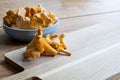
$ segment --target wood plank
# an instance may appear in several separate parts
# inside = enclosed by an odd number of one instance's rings
[[[25,0],[14,0],[16,1],[10,0],[8,1],[2,0],[0,2],[0,25],[2,25],[2,18],[5,14],[5,12],[9,9],[14,9],[16,10],[18,8],[28,6],[34,5],[35,6],[39,3],[41,3],[44,7],[50,11],[56,12],[54,13],[60,18],[70,17],[79,16],[86,15],[95,14],[109,12],[120,11],[120,0],[50,0],[52,1],[46,0],[30,0],[26,2]]]
[[[79,51],[80,48],[80,51],[83,47],[83,49],[88,47],[88,49],[92,50],[93,49],[89,47],[93,47],[94,47],[93,51],[96,51],[100,49],[104,49],[107,46],[109,46],[116,43],[120,41],[119,35],[118,35],[120,30],[119,26],[115,26],[112,24],[102,23],[104,24],[100,24],[93,26],[83,29],[73,32],[69,33],[70,34],[66,34],[65,41],[68,46],[69,46],[68,49],[70,51],[74,54],[74,52]],[[24,69],[26,69],[31,68],[40,64],[47,63],[49,61],[55,60],[56,59],[62,56],[53,57],[55,58],[47,57],[47,60],[44,56],[42,57],[34,60],[28,61],[24,60],[24,56],[23,56],[26,49],[27,48],[22,48],[22,49],[11,52],[5,54],[5,58],[6,58],[8,62],[8,59],[17,64]],[[97,47],[99,44],[99,46],[103,45],[103,44],[105,45],[101,47]],[[106,26],[109,26],[109,28],[104,27]],[[17,55],[16,53],[17,51]]]
[[[120,29],[119,25],[110,24],[106,23],[104,23],[96,25],[86,28],[73,32],[70,33],[66,35],[65,41],[68,46],[68,50],[72,52],[72,56],[69,57],[65,56],[49,57],[41,57],[41,58],[30,61],[25,61],[23,57],[23,56],[25,49],[26,48],[24,48],[7,53],[5,56],[7,58],[24,68],[25,70],[22,72],[2,80],[14,80],[12,79],[19,80],[23,80],[34,76],[39,75],[40,78],[44,80],[48,80],[49,79],[54,80],[58,79],[59,80],[66,80],[64,79],[71,80],[77,79],[80,80],[103,80],[114,74],[118,73],[120,70],[120,62],[119,64],[120,57],[119,53],[120,45]],[[76,74],[73,72],[74,70],[76,73]],[[108,26],[109,26],[109,28],[105,27]],[[66,76],[67,77],[65,79],[64,77]],[[39,65],[36,64],[39,63]],[[34,67],[32,66],[33,64],[34,66]],[[63,77],[62,77],[64,75],[66,75]],[[79,33],[79,37],[78,35]]]
[[[108,51],[106,51],[98,55],[90,57],[90,55],[88,59],[87,59],[78,63],[75,64],[75,63],[76,62],[72,63],[76,65],[70,66],[69,66],[66,68],[62,68],[62,70],[59,70],[57,69],[53,71],[46,73],[42,75],[37,75],[37,77],[42,79],[43,80],[57,80],[55,79],[60,80],[76,80],[74,79],[79,80],[105,80],[109,77],[119,72],[120,72],[120,62],[119,64],[120,58],[119,59],[120,55],[119,54],[120,46],[116,46],[116,47]],[[119,77],[114,77],[111,79],[107,79],[110,80],[119,80],[120,78],[120,74]],[[96,54],[100,53],[99,52],[99,51],[95,53]],[[62,66],[64,67],[68,66],[66,64],[66,66]],[[52,74],[49,74],[50,73]]]
[[[54,70],[50,70],[50,71],[43,74],[35,73],[38,75],[30,75],[31,74],[30,71],[32,71],[32,72],[36,70],[37,71],[39,71],[40,67],[35,67],[31,69],[29,69],[24,72],[22,72],[18,74],[12,76],[2,80],[9,80],[16,79],[18,80],[18,78],[23,79],[29,78],[29,79],[26,80],[30,80],[34,77],[38,79],[36,80],[51,80],[49,79],[54,80],[62,80],[60,79],[65,80],[76,80],[74,79],[83,80],[104,80],[113,75],[119,72],[120,72],[120,68],[119,57],[120,57],[119,52],[120,47],[117,43],[116,46],[115,44],[113,49],[113,47],[109,48],[108,52],[107,50],[104,51],[100,51],[100,54],[99,55],[99,51],[95,53],[98,55],[92,55],[88,58],[81,59],[81,61],[77,61],[72,63],[68,65],[64,65],[61,67],[57,68]],[[114,77],[110,79],[107,80],[119,80],[120,78],[118,77]],[[25,77],[19,75],[24,75],[27,74]],[[101,52],[102,52],[103,52],[102,54]],[[114,60],[113,58],[114,56]],[[32,77],[30,78],[30,76]]]
[[[18,73],[18,71],[14,68],[11,66],[7,66],[9,65],[4,62],[4,58],[1,58],[0,56],[0,80],[3,78],[7,77],[5,76],[10,76],[16,73]]]
[[[79,17],[64,19],[61,20],[59,29],[58,29],[57,33],[61,33],[68,32],[66,33],[73,31],[83,28],[87,27],[91,25],[99,23],[103,21],[111,21],[118,22],[119,25],[120,21],[120,12],[115,12],[117,13],[110,13],[106,14],[98,15],[87,16]],[[26,45],[28,44],[26,43],[20,42],[13,40],[12,40],[9,38],[7,36],[4,32],[2,28],[0,28],[0,57],[3,57],[4,54],[10,51],[23,47]],[[10,67],[12,68],[8,68],[11,66],[6,65],[5,67],[3,64],[3,60],[5,59],[1,58],[0,61],[0,71],[5,73],[3,74],[4,73],[0,73],[0,79],[4,77],[6,77],[10,75],[15,74],[17,72],[14,68]]]
[[[120,73],[118,73],[112,76],[105,80],[120,80]]]
[[[58,33],[70,32],[73,31],[78,30],[82,28],[83,28],[96,24],[107,21],[108,22],[116,22],[114,23],[119,24],[120,22],[119,18],[120,20],[120,12],[116,12],[114,13],[110,13],[97,15],[85,16],[78,17],[72,18],[62,19],[60,22],[60,26],[57,32]]]
[[[61,21],[61,26],[57,32],[57,33],[66,32],[71,32],[73,30],[77,30],[100,22],[103,21],[107,20],[108,21],[114,20],[120,23],[119,21],[120,17],[119,12],[115,13],[113,12],[119,11],[119,0],[73,0],[50,0],[52,1],[44,0],[32,0],[25,2],[27,1],[21,0],[14,0],[16,1],[10,0],[8,1],[4,0],[0,0],[0,25],[2,25],[2,18],[5,14],[6,11],[11,8],[16,9],[20,7],[32,5],[35,5],[39,3],[42,3],[44,7],[56,13],[56,15],[60,18],[64,19],[65,20]],[[13,50],[20,48],[26,45],[27,43],[18,42],[14,40],[9,39],[5,34],[2,28],[0,30],[0,79],[4,77],[6,77],[13,74],[17,72],[14,68],[11,67],[4,63],[3,58],[1,58],[5,53],[10,51]],[[114,13],[106,14],[96,15],[94,14],[104,13],[106,12],[112,12]],[[82,16],[84,17],[78,17],[78,16]],[[87,16],[90,15],[92,16]],[[69,19],[66,19],[67,18]]]
[[[108,21],[112,22],[113,21],[118,23],[119,25],[120,21],[120,12],[116,12],[118,13],[114,13],[114,14],[112,13],[100,15],[96,15],[90,16],[80,17],[74,18],[64,19],[60,21],[60,26],[58,30],[57,29],[56,33],[66,33],[80,29],[93,25],[99,23],[103,21]],[[10,39],[5,33],[1,27],[0,30],[0,39],[1,37],[0,44],[0,57],[4,57],[3,56],[5,53],[10,51],[13,50],[20,48],[28,44],[29,43],[20,42]]]

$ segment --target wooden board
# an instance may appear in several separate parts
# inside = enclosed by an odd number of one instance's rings
[[[68,57],[69,56],[59,55],[55,57],[46,57],[44,56],[40,58],[31,61],[27,61],[23,59],[23,55],[25,51],[25,48],[23,48],[10,52],[5,55],[5,58],[7,62],[12,64],[13,65],[19,65],[19,69],[24,69],[24,71],[22,72],[5,79],[6,80],[13,80],[11,79],[17,80],[21,80],[29,78],[35,76],[40,78],[44,80],[49,80],[47,79],[54,80],[60,80],[64,80],[63,78],[66,76],[65,80],[67,79],[72,80],[76,79],[81,80],[96,80],[97,77],[97,80],[105,79],[111,76],[117,72],[120,72],[120,66],[119,59],[120,55],[117,54],[119,53],[118,51],[120,48],[120,27],[117,25],[110,24],[106,23],[101,23],[103,24],[99,24],[86,28],[67,34],[66,35],[65,41],[68,46],[68,50],[72,52],[72,56]],[[116,69],[115,71],[109,69]],[[73,73],[75,70],[76,74]],[[108,74],[105,75],[106,71]],[[114,62],[114,61],[118,61],[119,62]],[[114,55],[114,60],[113,58]],[[114,52],[115,50],[115,54]]]
[[[91,55],[90,56],[79,59],[76,60],[71,62],[71,63],[66,64],[53,69],[51,69],[50,68],[51,67],[55,67],[49,63],[48,64],[44,64],[40,66],[34,67],[30,69],[28,69],[18,74],[12,76],[2,80],[24,80],[26,79],[31,80],[32,77],[38,78],[34,80],[57,80],[55,79],[60,80],[104,80],[109,77],[119,72],[120,72],[120,64],[119,60],[120,61],[119,57],[120,57],[119,53],[120,47],[120,43],[118,44],[116,44],[107,48],[106,48],[103,50],[98,51]],[[56,66],[57,65],[56,63],[61,61],[59,60],[60,61],[56,60],[58,61],[53,61],[51,62],[55,62]],[[48,69],[49,67],[50,70],[49,71],[45,71],[45,69]],[[115,79],[114,78],[111,80],[119,80],[119,78]],[[48,65],[47,68],[44,67],[47,65]]]
[[[105,80],[120,80],[120,73],[118,73],[114,75],[107,79]]]
[[[58,30],[57,29],[57,33],[71,32],[72,31],[78,30],[82,28],[90,27],[91,25],[96,24],[100,22],[108,20],[112,22],[114,21],[118,21],[116,22],[120,23],[120,19],[119,21],[120,16],[120,12],[115,12],[117,13],[110,13],[106,14],[94,15],[90,16],[78,17],[74,18],[62,19],[60,22],[60,26]],[[4,58],[1,58],[5,55],[4,54],[10,51],[18,49],[23,47],[29,43],[26,43],[20,42],[13,40],[9,39],[5,33],[4,32],[2,28],[0,28],[0,58],[1,56],[0,61],[0,71],[4,72],[2,73],[0,73],[0,79],[7,77],[14,74],[18,73],[18,71],[10,66],[9,67],[6,63],[4,66],[3,62],[4,64]]]

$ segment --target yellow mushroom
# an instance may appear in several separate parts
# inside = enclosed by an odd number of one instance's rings
[[[38,33],[35,35],[34,39],[28,44],[27,48],[26,47],[25,58],[37,58],[37,57],[40,57],[42,53],[42,54],[46,52],[46,53],[48,53],[53,56],[57,55],[57,51],[54,48],[52,48],[52,46],[48,43],[46,39],[42,37],[43,36],[43,31],[42,31],[42,28],[41,28],[38,30]],[[36,52],[36,53],[35,52]],[[34,55],[35,54],[35,55]]]
[[[11,26],[13,21],[14,17],[15,14],[13,10],[9,10],[6,14],[6,15],[3,19],[6,24],[10,26]]]
[[[58,36],[59,35],[55,34],[51,36],[49,35],[47,35],[46,39],[47,39],[49,43],[57,52],[57,53],[61,53],[62,52],[69,56],[72,54],[64,49],[68,48],[67,47],[64,42],[64,39],[65,35],[63,34],[61,34],[59,38],[57,38]],[[56,39],[57,39],[57,40],[56,41]]]

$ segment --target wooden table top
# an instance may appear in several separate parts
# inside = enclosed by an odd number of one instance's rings
[[[57,29],[57,33],[69,32],[83,28],[84,28],[91,25],[99,23],[104,21],[108,21],[110,22],[114,21],[120,24],[120,5],[120,0],[31,0],[27,1],[23,0],[0,0],[0,79],[1,79],[14,74],[18,72],[18,71],[13,68],[5,63],[4,62],[4,57],[3,57],[5,53],[19,48],[23,47],[29,43],[26,43],[20,42],[13,40],[11,40],[5,33],[2,27],[2,19],[4,15],[5,17],[6,12],[8,9],[12,9],[16,10],[18,8],[27,6],[31,6],[31,5],[35,6],[40,3],[41,4],[47,9],[47,10],[52,11],[60,18],[60,26],[58,30]]]

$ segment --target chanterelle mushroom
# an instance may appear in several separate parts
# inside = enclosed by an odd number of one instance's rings
[[[33,40],[29,43],[26,49],[25,56],[25,58],[37,58],[41,56],[42,54],[47,53],[50,55],[54,56],[61,52],[65,53],[65,54],[69,56],[72,54],[69,52],[64,50],[67,48],[63,40],[65,35],[64,34],[60,35],[59,39],[58,37],[57,39],[58,35],[51,35],[53,36],[47,35],[44,39],[43,35],[43,31],[41,27],[38,31],[38,32],[35,36]],[[60,40],[57,42],[53,41],[56,39]]]
[[[3,19],[6,25],[10,26],[11,27],[23,29],[38,29],[42,27],[43,28],[48,27],[56,23],[58,19],[53,12],[50,12],[46,10],[40,5],[39,5],[36,7],[32,6],[30,7],[21,8],[17,9],[16,15],[15,12],[13,10],[9,10],[6,15]]]

